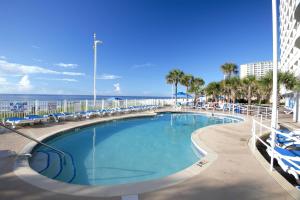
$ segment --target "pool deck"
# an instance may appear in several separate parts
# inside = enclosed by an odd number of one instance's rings
[[[139,199],[152,200],[158,200],[207,199],[226,199],[230,200],[235,199],[286,199],[284,200],[294,199],[270,174],[251,152],[248,145],[249,138],[251,137],[251,118],[243,116],[246,120],[240,123],[211,126],[200,129],[193,135],[197,141],[201,142],[203,148],[210,154],[216,155],[216,160],[208,164],[209,166],[203,170],[199,167],[202,172],[187,180],[178,184],[152,192],[147,192],[139,195]],[[14,152],[19,153],[29,141],[13,133],[1,133],[0,138],[0,199],[25,199],[41,199],[45,200],[60,199],[87,199],[86,197],[61,194],[41,189],[25,182],[18,178],[13,171],[15,160]],[[116,119],[121,117],[112,117],[104,119],[100,118],[76,122],[67,122],[59,124],[32,128],[23,128],[19,130],[23,132],[37,138],[50,132],[55,132],[62,129],[66,130],[76,126],[80,126],[107,120]],[[88,199],[114,199],[118,200],[122,197],[101,198],[97,197],[93,198],[89,197]],[[5,155],[8,150],[13,153],[9,156]],[[145,114],[130,114],[131,117]],[[147,115],[154,114],[149,112]]]

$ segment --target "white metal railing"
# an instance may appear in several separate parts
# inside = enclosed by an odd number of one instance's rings
[[[104,109],[115,108],[126,108],[132,106],[154,105],[161,106],[172,105],[174,100],[170,99],[132,99],[116,100],[102,99],[96,101],[96,105],[93,104],[93,100],[80,100],[70,101],[66,100],[54,101],[41,101],[37,100],[23,101],[22,100],[18,101],[0,101],[0,120],[11,117],[24,117],[30,114],[45,115],[53,113],[62,112],[79,112],[84,111]]]
[[[265,124],[263,120],[258,121],[257,119],[253,118],[252,121],[252,150],[255,151],[257,143],[258,142],[259,142],[264,145],[271,154],[270,170],[272,171],[273,169],[274,164],[273,163],[275,156],[281,159],[282,158],[293,165],[297,166],[299,165],[294,162],[295,158],[291,159],[291,157],[287,157],[280,154],[276,151],[274,150],[276,143],[276,137],[280,135],[285,137],[291,141],[295,142],[296,143],[300,143],[300,139],[296,137],[286,133],[281,132]],[[270,133],[270,143],[272,144],[269,144],[261,138],[262,134]],[[299,160],[300,162],[300,157],[296,158],[297,162]]]
[[[238,104],[226,103],[220,108],[216,107],[216,108],[211,107],[210,109],[215,110],[221,111],[225,113],[234,114],[242,114],[250,116],[253,116],[257,118],[261,118],[265,120],[271,119],[272,112],[272,108],[267,106],[248,105],[244,104]],[[197,107],[200,108],[206,109],[205,107]]]

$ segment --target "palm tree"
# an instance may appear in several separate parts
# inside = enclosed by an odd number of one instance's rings
[[[256,83],[256,91],[255,89],[254,93],[256,96],[258,100],[258,103],[261,104],[262,102],[262,100],[269,99],[270,99],[270,97],[272,90],[272,82],[271,84],[271,88],[269,88],[268,79],[266,79],[262,77],[262,78],[257,80]]]
[[[187,75],[183,75],[181,79],[180,80],[180,84],[186,87],[186,99],[188,102],[188,94],[189,88],[191,85],[191,83],[194,78],[192,75],[188,74]]]
[[[224,80],[225,78],[225,77],[230,78],[232,78],[230,77],[234,74],[237,74],[238,72],[238,68],[236,64],[232,63],[226,63],[222,65],[221,64],[221,69],[224,74]]]
[[[170,84],[174,84],[175,88],[175,104],[177,104],[177,88],[178,84],[182,78],[184,74],[184,72],[178,69],[173,69],[175,70],[172,70],[167,74],[166,79],[167,83]]]
[[[230,78],[225,80],[224,83],[224,87],[228,89],[230,97],[232,102],[235,103],[236,99],[236,98],[238,95],[240,91],[241,87],[241,81],[239,77],[232,77]]]
[[[273,75],[271,71],[267,73],[262,77],[261,78],[258,83],[258,88],[259,86],[260,91],[259,91],[261,95],[262,96],[266,99],[265,100],[269,101],[270,98],[272,93],[273,79]]]
[[[196,101],[199,96],[203,91],[203,87],[205,83],[205,81],[201,78],[197,77],[199,78],[193,78],[191,82],[190,89],[189,87],[189,92],[194,94],[194,106],[196,103]]]
[[[280,89],[280,87],[284,87],[288,90],[292,90],[297,89],[294,87],[297,87],[297,79],[293,73],[288,71],[286,72],[278,72],[278,83],[279,87],[277,88],[278,100],[280,99],[279,93]],[[261,84],[262,84],[264,89],[263,89],[267,100],[269,100],[272,93],[273,79],[273,73],[274,72],[270,71],[264,75],[261,79]]]
[[[221,86],[219,82],[212,82],[208,84],[205,89],[206,95],[210,95],[214,98],[212,99],[217,99],[217,96],[220,94],[221,90]]]
[[[288,71],[286,72],[279,72],[278,76],[279,78],[279,83],[283,85],[287,90],[293,90],[295,86],[297,83],[297,79],[293,73]]]
[[[243,79],[242,80],[243,85],[246,91],[248,104],[249,106],[251,103],[251,99],[253,95],[253,91],[257,88],[257,81],[255,76],[251,75],[249,76],[248,76]]]

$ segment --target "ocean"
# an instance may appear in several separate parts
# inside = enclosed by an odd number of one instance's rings
[[[33,100],[46,101],[52,101],[71,100],[93,100],[93,95],[55,95],[35,94],[0,94],[0,100],[15,101],[29,101]],[[172,97],[149,96],[105,96],[97,95],[97,100],[103,99],[107,99],[116,97],[122,99],[168,99]]]

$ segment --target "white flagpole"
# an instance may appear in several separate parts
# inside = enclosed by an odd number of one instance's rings
[[[94,84],[93,86],[94,100],[93,104],[95,108],[96,105],[96,77],[97,61],[97,45],[98,43],[102,44],[102,41],[98,40],[96,40],[96,33],[94,33],[94,46],[93,44],[94,52]]]
[[[278,62],[277,57],[278,50],[277,49],[277,10],[277,0],[272,0],[272,13],[273,33],[273,87],[272,106],[272,114],[271,123],[272,131],[271,135],[272,141],[271,147],[272,145],[272,152],[271,161],[270,170],[273,170],[274,153],[275,139],[275,133],[274,129],[278,128],[277,127],[277,91],[278,87],[277,82]]]

